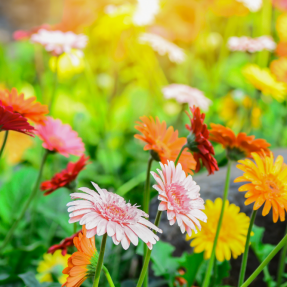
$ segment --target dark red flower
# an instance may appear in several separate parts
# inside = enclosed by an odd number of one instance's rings
[[[74,237],[78,236],[78,235],[81,231],[81,230],[79,231],[70,237],[68,237],[64,239],[58,244],[53,245],[48,249],[47,253],[51,253],[52,254],[57,250],[62,250],[62,254],[64,257],[67,253],[67,248],[74,245],[73,241]]]
[[[186,125],[186,127],[191,133],[187,138],[188,142],[187,144],[189,148],[193,153],[194,158],[197,162],[195,173],[199,171],[201,167],[200,158],[202,163],[207,169],[209,174],[213,174],[213,172],[219,170],[218,165],[214,157],[213,158],[214,153],[214,149],[209,139],[209,132],[207,126],[204,122],[205,114],[200,112],[200,108],[194,106],[190,107],[190,111],[194,115],[192,116],[187,112],[191,122],[191,125]]]
[[[43,182],[41,185],[41,189],[42,191],[46,191],[43,195],[47,195],[58,189],[62,187],[66,187],[76,179],[79,173],[79,172],[83,170],[87,164],[87,160],[90,158],[83,155],[77,162],[73,163],[72,162],[68,163],[67,168],[56,174],[51,180]]]
[[[13,112],[13,108],[10,106],[4,106],[0,100],[0,132],[5,130],[6,131],[12,130],[18,132],[26,134],[30,136],[34,137],[33,132],[34,131],[35,131],[34,127],[29,124],[26,118],[21,115],[21,114]]]

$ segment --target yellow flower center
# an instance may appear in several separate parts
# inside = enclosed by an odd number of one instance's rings
[[[109,205],[106,207],[107,213],[111,216],[115,217],[119,219],[124,218],[126,217],[126,213],[124,209],[121,208],[116,205]]]
[[[50,143],[54,146],[60,147],[64,146],[64,144],[63,140],[58,137],[54,136],[50,136],[49,139]]]

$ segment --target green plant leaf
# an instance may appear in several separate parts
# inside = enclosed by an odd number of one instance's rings
[[[29,271],[29,272],[22,274],[17,275],[22,279],[27,287],[41,287],[41,285],[37,280],[35,277],[35,274],[33,272]]]
[[[216,284],[221,284],[223,279],[229,277],[229,272],[231,268],[230,262],[226,260],[222,262],[216,261],[217,267],[216,281]]]

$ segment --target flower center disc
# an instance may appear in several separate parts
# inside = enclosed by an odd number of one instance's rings
[[[177,211],[182,210],[185,204],[185,202],[186,200],[188,204],[189,199],[185,195],[185,190],[182,186],[173,183],[166,187],[166,193],[170,202],[172,205]]]
[[[116,205],[108,205],[106,208],[107,214],[109,217],[119,219],[124,219],[126,217],[126,213],[124,209],[121,208]]]
[[[50,136],[49,139],[50,143],[54,146],[56,147],[60,147],[64,146],[64,144],[63,140],[55,136]]]

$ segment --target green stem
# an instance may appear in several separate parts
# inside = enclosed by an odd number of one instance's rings
[[[148,215],[149,213],[150,195],[150,173],[153,160],[152,156],[151,158],[150,156],[148,163],[146,178],[145,186],[144,201],[143,209]],[[147,271],[144,282],[144,287],[147,287],[148,285],[148,269]],[[145,259],[148,249],[148,248],[146,244],[144,244],[144,257]]]
[[[286,244],[281,252],[279,265],[277,279],[277,287],[280,287],[281,285],[282,280],[282,276],[284,272],[285,267],[285,263],[287,251],[287,244]],[[286,229],[285,234],[287,234],[287,226]]]
[[[106,277],[109,284],[109,286],[114,287],[115,287],[115,286],[113,282],[110,274],[107,268],[103,265],[102,268],[103,272],[104,272]]]
[[[148,249],[148,250],[145,257],[144,264],[142,268],[138,282],[136,286],[137,287],[141,287],[143,283],[146,273],[148,269],[151,253],[152,250]],[[155,221],[154,225],[157,226],[159,226],[159,224],[162,212],[158,210]]]
[[[0,159],[1,157],[3,152],[7,141],[9,131],[8,130],[6,131],[5,132],[4,138],[0,152]]]
[[[265,259],[253,273],[240,287],[245,287],[249,286],[252,282],[260,273],[263,269],[273,258],[287,243],[287,233],[284,237],[273,250]]]
[[[49,111],[51,115],[52,111],[52,110],[56,95],[57,88],[58,84],[58,68],[59,60],[59,56],[57,56],[55,62],[55,69],[53,83],[53,88],[50,100],[49,107]]]
[[[215,258],[216,247],[223,219],[225,204],[228,196],[230,177],[231,167],[232,163],[231,160],[228,160],[226,178],[225,183],[225,187],[223,197],[222,206],[220,215],[214,240],[211,256],[208,264],[207,271],[205,275],[204,281],[202,287],[208,287],[209,285],[210,280],[210,276],[213,266]]]
[[[0,248],[1,252],[10,241],[17,226],[24,216],[30,204],[36,195],[39,188],[41,178],[45,162],[49,153],[48,149],[47,151],[46,149],[43,157],[42,160],[40,167],[39,173],[35,184],[31,194],[30,195],[30,196],[26,202],[20,214],[16,220],[14,222],[12,226],[8,232]]]
[[[75,222],[73,226],[74,235],[77,231],[77,223]]]
[[[249,246],[251,233],[252,229],[255,219],[257,211],[258,210],[253,210],[251,217],[251,218],[248,230],[246,239],[245,248],[242,260],[240,273],[239,278],[238,286],[240,287],[243,283],[245,275],[247,263],[248,256],[249,250]]]
[[[103,262],[105,249],[107,237],[107,233],[106,232],[103,236],[102,240],[101,247],[100,251],[97,265],[94,278],[93,287],[98,287],[100,278],[100,274],[102,269]]]
[[[188,145],[184,145],[181,149],[176,159],[174,165],[175,163],[175,167],[176,166],[183,151],[187,146]]]

